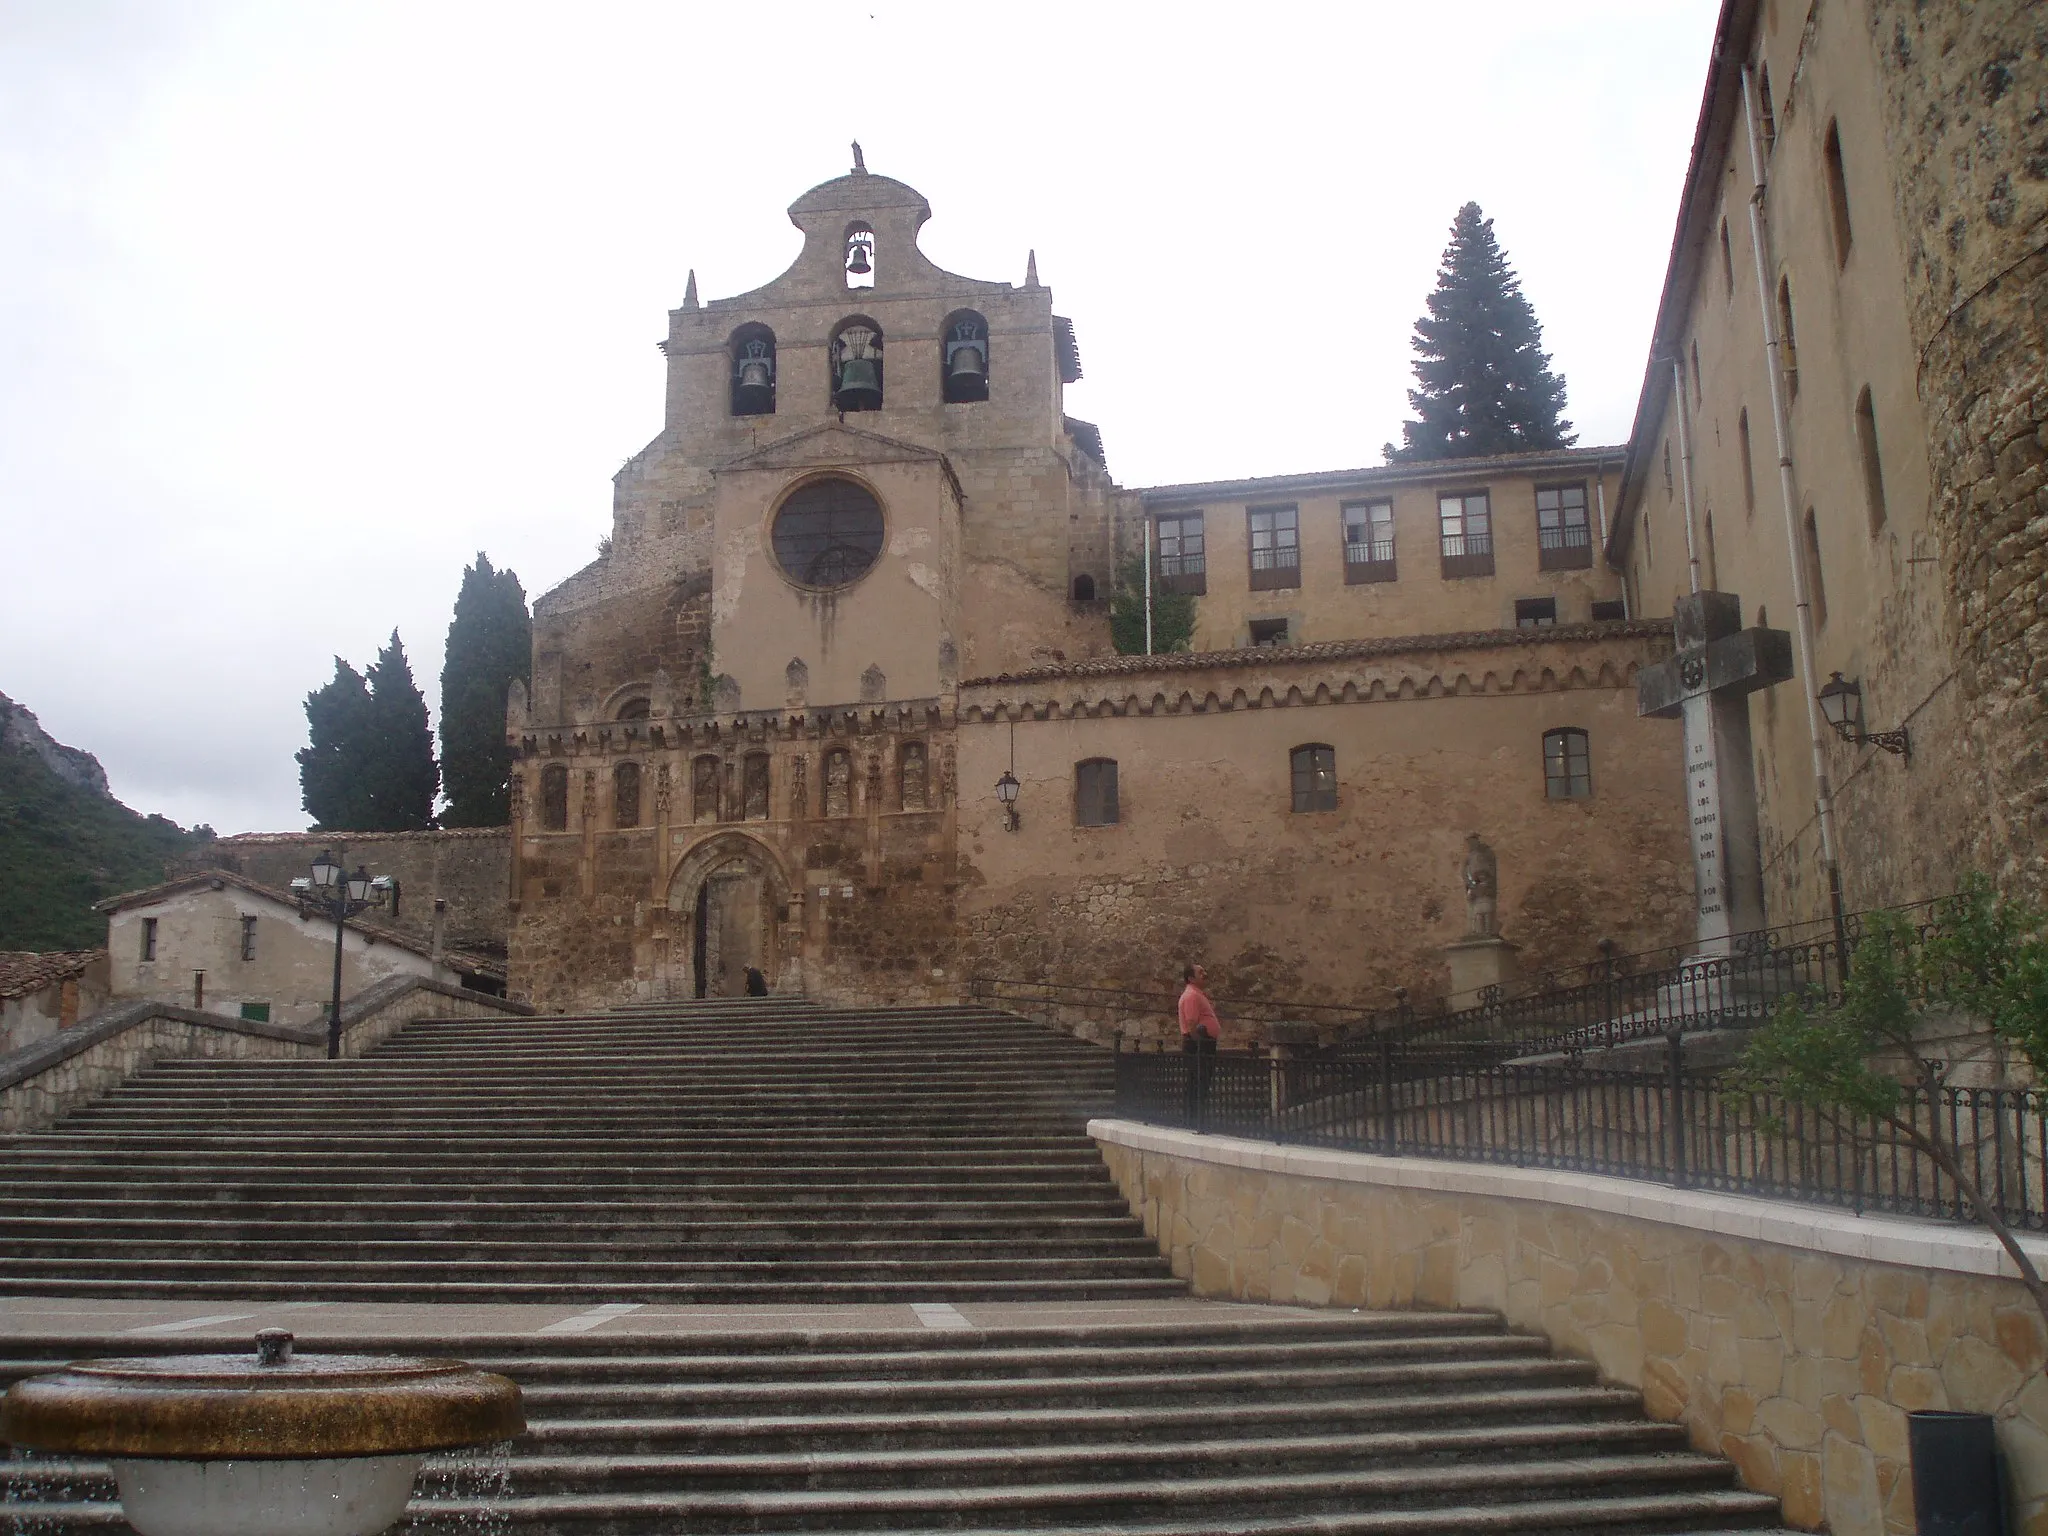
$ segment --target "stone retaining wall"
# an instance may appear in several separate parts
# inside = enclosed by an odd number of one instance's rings
[[[166,1059],[316,1059],[326,1056],[326,1031],[254,1022],[146,1000],[121,1004],[54,1036],[0,1057],[0,1135],[42,1129],[64,1114],[108,1092],[144,1068]],[[417,1019],[531,1014],[526,1006],[417,977],[393,977],[343,1004],[343,1055],[357,1057]]]
[[[1732,1459],[1747,1486],[1780,1495],[1788,1523],[1841,1536],[1906,1536],[1914,1526],[1904,1415],[1920,1407],[1995,1412],[2013,1480],[2016,1531],[2048,1535],[2048,1329],[1989,1234],[1973,1227],[1882,1218],[1589,1176],[1287,1148],[1109,1120],[1091,1125],[1115,1179],[1175,1267],[1201,1295],[1317,1305],[1476,1307],[1502,1312],[1513,1327],[1545,1333],[1560,1351],[1594,1360],[1607,1380],[1641,1390],[1652,1416],[1686,1423],[1696,1446]],[[2048,1269],[2048,1241],[2029,1239],[2036,1263]]]

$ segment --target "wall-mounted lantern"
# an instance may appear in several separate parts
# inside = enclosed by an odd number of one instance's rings
[[[1866,732],[1864,728],[1862,691],[1859,682],[1845,680],[1841,672],[1836,671],[1819,691],[1818,698],[1824,717],[1842,739],[1857,745],[1871,745],[1906,758],[1909,765],[1911,749],[1909,731],[1904,727],[1884,731]]]
[[[1021,786],[1013,771],[1007,769],[995,786],[996,795],[1005,812],[1005,830],[1013,832],[1020,830],[1021,820],[1016,805]]]

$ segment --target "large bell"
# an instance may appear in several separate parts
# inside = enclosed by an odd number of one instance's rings
[[[869,258],[868,247],[864,242],[857,242],[852,245],[846,268],[848,272],[859,275],[869,274],[873,269]]]
[[[984,357],[977,343],[958,344],[953,353],[950,373],[953,380],[961,384],[979,383],[986,378],[986,367]]]
[[[877,409],[882,401],[880,374],[876,361],[869,357],[852,357],[844,360],[841,366],[839,387],[836,393],[837,404],[843,409]]]
[[[773,381],[771,365],[765,358],[749,358],[742,361],[739,371],[738,382],[740,389],[747,391],[766,391],[772,387]]]

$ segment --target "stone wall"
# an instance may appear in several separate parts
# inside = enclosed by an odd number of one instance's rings
[[[2048,1329],[1987,1233],[1975,1228],[1893,1220],[1569,1174],[1311,1151],[1099,1120],[1092,1127],[1117,1182],[1173,1264],[1205,1296],[1314,1305],[1476,1307],[1502,1312],[1512,1326],[1546,1334],[1559,1350],[1595,1361],[1605,1379],[1640,1390],[1653,1417],[1686,1423],[1695,1446],[1732,1459],[1747,1486],[1781,1496],[1788,1523],[1841,1536],[1905,1536],[1914,1529],[1905,1414],[1920,1407],[1995,1412],[2016,1492],[2015,1530],[2033,1536],[2048,1531]],[[2048,1263],[2048,1241],[2030,1240],[2037,1264]]]
[[[392,876],[402,884],[398,914],[379,910],[375,920],[421,941],[431,941],[435,898],[448,902],[443,936],[448,946],[502,957],[509,934],[509,836],[502,827],[399,833],[260,833],[221,838],[171,874],[206,868],[223,868],[280,891],[293,879],[305,876],[314,857],[323,849],[332,849],[351,869],[360,863],[373,876]]]

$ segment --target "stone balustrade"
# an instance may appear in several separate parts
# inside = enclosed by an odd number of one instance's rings
[[[0,1133],[21,1133],[43,1128],[68,1111],[101,1096],[155,1061],[176,1058],[233,1059],[304,1059],[325,1057],[327,1030],[252,1021],[149,1000],[121,1002],[71,1028],[0,1056]],[[532,1014],[528,1006],[421,977],[400,976],[381,981],[342,1004],[343,1055],[357,1057],[419,1018],[476,1017]]]
[[[1788,1523],[1841,1536],[1906,1536],[1915,1529],[1905,1430],[1909,1410],[1940,1408],[1995,1413],[2015,1492],[2015,1532],[2048,1535],[2048,1329],[1994,1238],[1980,1227],[1883,1217],[1579,1174],[1290,1147],[1101,1119],[1090,1126],[1120,1187],[1174,1266],[1202,1295],[1311,1305],[1472,1307],[1502,1312],[1513,1326],[1546,1334],[1559,1350],[1595,1361],[1607,1380],[1641,1390],[1652,1416],[1685,1423],[1699,1448],[1730,1457],[1750,1487],[1780,1495]],[[2048,1239],[2026,1238],[2031,1257],[2048,1270]]]

